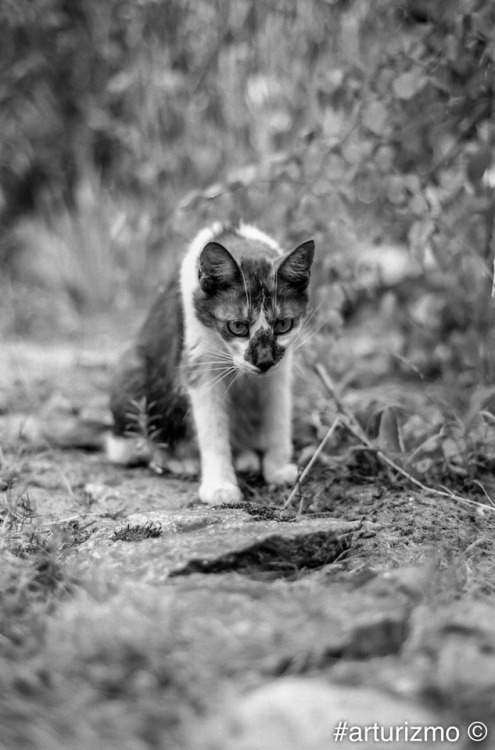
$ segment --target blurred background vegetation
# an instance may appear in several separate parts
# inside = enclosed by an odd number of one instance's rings
[[[491,297],[495,212],[494,121],[495,3],[491,0],[376,0],[372,3],[352,0],[108,0],[0,0],[0,195],[1,333],[25,335],[72,332],[83,314],[129,309],[147,295],[196,230],[208,220],[241,218],[256,223],[288,245],[311,236],[318,242],[319,256],[314,294],[321,328],[336,331],[347,320],[369,320],[370,306],[382,315],[387,333],[394,327],[400,362],[431,377],[456,367],[467,382],[492,382],[495,374],[494,303]]]

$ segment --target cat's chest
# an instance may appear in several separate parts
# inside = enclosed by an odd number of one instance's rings
[[[228,405],[232,447],[237,450],[245,450],[249,448],[259,450],[263,449],[262,440],[262,433],[263,415],[266,403],[268,379],[257,375],[244,375],[233,383],[228,391]]]

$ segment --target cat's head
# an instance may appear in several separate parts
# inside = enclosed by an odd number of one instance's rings
[[[206,244],[200,255],[198,267],[199,287],[194,296],[195,312],[203,324],[217,331],[224,341],[224,345],[238,369],[258,373],[265,373],[281,361],[288,347],[297,339],[306,311],[308,299],[308,287],[315,249],[313,241],[304,242],[289,253],[281,256],[245,256],[236,260],[226,247],[215,240]]]

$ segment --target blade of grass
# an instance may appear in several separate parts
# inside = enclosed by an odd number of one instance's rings
[[[445,488],[441,489],[429,486],[425,484],[413,476],[405,469],[373,444],[366,435],[355,417],[345,406],[338,395],[330,377],[323,365],[316,363],[315,369],[323,384],[328,392],[334,400],[338,410],[341,415],[341,423],[367,448],[373,451],[379,460],[394,470],[420,489],[425,492],[450,499],[473,507],[480,508],[494,512],[495,507],[466,498]]]
[[[321,453],[325,445],[334,432],[337,426],[341,422],[341,418],[339,415],[330,427],[320,443],[317,449],[301,474],[298,478],[283,507],[287,508],[291,503],[298,490],[308,474],[311,468]]]

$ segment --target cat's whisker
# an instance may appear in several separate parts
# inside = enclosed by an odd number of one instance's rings
[[[193,366],[202,365],[216,364],[226,362],[232,362],[232,357],[226,358],[221,357],[208,359],[205,357],[197,357],[199,358],[187,359],[183,362],[182,361],[181,367]]]
[[[307,336],[307,335],[306,331],[301,330],[296,333],[296,334],[290,344],[290,348],[294,351],[295,351],[301,346],[302,342],[306,340]]]
[[[315,325],[316,317],[314,317],[304,321],[303,325],[303,329],[307,329],[319,331],[326,326],[328,322],[324,317],[320,322]],[[316,316],[316,311],[314,315]]]
[[[208,368],[212,366],[217,367],[221,367],[225,368],[229,363],[219,360],[215,361],[204,361],[188,363],[184,363],[179,366],[183,369],[191,368],[189,369]],[[233,361],[230,360],[230,365]]]
[[[297,334],[294,339],[291,345],[294,351],[296,351],[310,341],[314,336],[320,332],[325,325],[327,321],[322,321],[319,325],[314,328],[310,328],[305,325],[301,329]]]
[[[194,360],[189,362],[185,362],[180,365],[184,368],[207,367],[211,365],[217,365],[232,366],[232,355],[228,352],[208,342],[202,342],[202,353],[209,356],[209,359],[203,358],[201,356]]]
[[[234,363],[239,370],[244,374],[259,374],[259,368],[246,361],[236,361]]]
[[[232,370],[225,368],[209,368],[201,373],[200,380],[206,383],[211,382],[206,379],[209,376],[211,376],[211,381],[212,381],[216,378],[228,373]]]
[[[305,346],[310,342],[311,342],[316,334],[314,333],[310,333],[299,341],[293,348],[294,353],[295,352]]]
[[[305,372],[297,360],[293,360],[295,361],[293,363],[295,372],[302,378],[306,379],[307,377],[307,372]]]
[[[205,387],[209,390],[211,390],[219,384],[226,378],[236,372],[236,367],[232,367],[227,369],[219,375],[217,375],[209,382],[205,383]]]
[[[313,333],[309,333],[303,337],[302,335],[298,340],[296,339],[292,346],[293,351],[295,352],[297,351],[304,346],[313,339],[314,335]]]
[[[215,378],[210,381],[203,384],[207,391],[210,391],[218,385],[226,376],[227,375],[223,375],[218,378]]]
[[[230,356],[229,352],[217,345],[212,342],[202,342],[201,349],[203,351],[215,354],[219,356],[226,357]]]
[[[323,305],[325,300],[321,299],[319,303],[314,307],[312,309],[306,316],[305,319],[305,325],[308,325],[317,315]]]
[[[300,329],[297,333],[292,343],[293,349],[297,349],[309,340],[326,325],[327,321],[323,320],[315,326],[312,325],[324,301],[321,301],[306,318]]]
[[[203,348],[204,352],[211,355],[216,356],[222,360],[232,362],[232,357],[231,353],[217,347],[213,345],[204,344],[202,348]]]
[[[223,374],[228,374],[234,372],[236,368],[232,363],[230,366],[225,366],[219,367],[215,369],[211,367],[211,371],[217,373],[216,377]],[[207,369],[206,373],[207,375],[208,371]]]
[[[203,341],[202,344],[202,348],[209,349],[213,351],[217,351],[225,354],[227,353],[225,349],[220,346],[219,344],[214,342],[214,341],[209,340],[207,341]]]
[[[241,370],[237,370],[232,380],[227,387],[224,395],[224,399],[226,397],[229,391],[232,387],[245,373]]]

